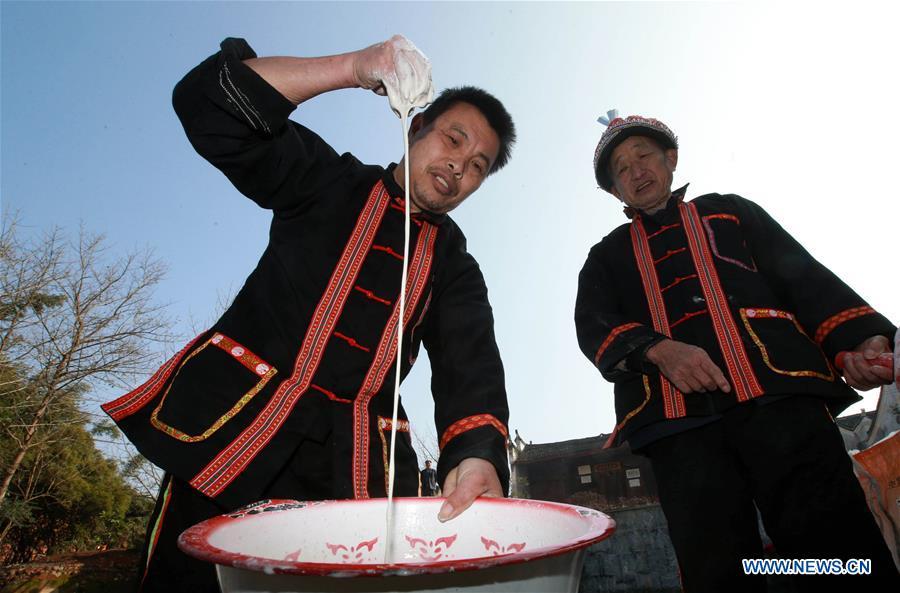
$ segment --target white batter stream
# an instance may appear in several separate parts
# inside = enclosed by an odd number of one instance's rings
[[[393,557],[393,521],[394,507],[393,502],[396,431],[398,422],[399,392],[401,378],[403,337],[410,237],[410,201],[408,116],[415,107],[424,107],[431,102],[433,95],[430,64],[428,60],[410,41],[398,35],[392,39],[396,53],[394,60],[395,71],[383,80],[391,108],[400,117],[404,146],[404,236],[403,259],[398,310],[396,365],[388,472],[385,551],[384,562],[389,563]]]
[[[408,114],[412,107],[410,106],[401,112],[401,123],[404,142],[404,188],[405,192],[404,207],[404,238],[403,259],[399,303],[399,312],[397,338],[397,349],[394,395],[390,442],[386,519],[386,537],[384,562],[389,563],[392,557],[393,537],[393,502],[395,443],[399,403],[399,389],[401,380],[403,325],[405,310],[406,287],[408,270],[410,223],[409,157],[409,142],[407,128]]]

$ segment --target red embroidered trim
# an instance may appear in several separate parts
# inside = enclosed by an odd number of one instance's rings
[[[390,433],[393,425],[392,418],[388,418],[377,416],[377,422],[379,430],[378,432],[382,445],[382,455],[384,478],[385,492],[389,491],[389,478],[390,474],[389,455],[389,441],[385,433]],[[409,432],[410,428],[409,421],[398,418],[396,432]]]
[[[658,259],[654,261],[655,265],[660,263],[673,256],[674,255],[684,252],[688,249],[684,248],[679,248],[679,249],[667,251],[666,255],[665,255]]]
[[[214,497],[232,482],[270,441],[284,422],[301,396],[308,390],[312,377],[321,361],[327,343],[340,315],[386,210],[390,198],[381,180],[373,188],[308,326],[301,348],[297,355],[292,375],[282,383],[267,405],[247,428],[227,447],[218,454],[189,484],[209,497]]]
[[[820,345],[833,330],[838,326],[848,321],[859,317],[877,313],[874,309],[869,306],[860,306],[854,308],[848,309],[837,314],[831,317],[821,324],[815,333],[814,341]]]
[[[392,303],[388,300],[377,296],[371,291],[367,289],[362,288],[358,286],[355,286],[354,289],[364,294],[368,298],[377,302],[379,302],[389,307]]]
[[[352,403],[352,400],[341,398],[332,392],[321,387],[315,384],[310,384],[310,388],[318,391],[322,393],[327,396],[331,400],[343,403]]]
[[[671,338],[671,331],[669,326],[664,302],[647,237],[640,217],[634,217],[631,227],[631,234],[633,250],[644,287],[655,331]],[[664,411],[666,418],[679,418],[686,415],[686,409],[683,394],[676,389],[663,374],[659,373],[663,398]]]
[[[369,452],[369,402],[379,391],[387,374],[396,361],[397,332],[399,321],[399,302],[394,305],[392,314],[385,327],[373,360],[354,402],[354,424],[353,485],[355,498],[368,498]],[[419,235],[408,273],[406,290],[408,297],[404,312],[403,327],[406,329],[429,278],[437,233],[437,227],[429,223],[424,225]]]
[[[731,220],[740,226],[740,221],[736,215],[725,213],[715,213],[717,214],[706,215],[702,217],[703,220],[712,219],[718,219]]]
[[[692,257],[707,302],[707,306],[716,336],[735,389],[738,401],[743,401],[762,395],[763,390],[758,382],[743,345],[743,341],[735,323],[716,270],[700,217],[693,203],[680,203],[679,208]]]
[[[478,414],[459,420],[446,429],[441,438],[439,449],[443,450],[448,443],[454,438],[464,433],[477,428],[490,425],[497,429],[505,439],[508,435],[508,431],[504,424],[491,414]]]
[[[794,321],[795,319],[793,314],[785,311],[773,309],[759,308],[747,308],[743,310],[746,312],[746,316],[750,318],[760,317],[765,318],[765,317],[780,318]]]
[[[209,340],[212,344],[229,353],[244,366],[252,372],[260,376],[265,376],[272,367],[255,354],[233,340],[222,334],[217,333]]]
[[[696,274],[692,274],[687,276],[678,277],[671,283],[665,287],[661,288],[661,292],[664,292],[686,280],[699,278]]]
[[[633,328],[641,326],[641,323],[631,322],[615,327],[603,342],[595,355],[594,360],[595,366],[599,364],[599,360],[603,353],[619,335]]]
[[[355,339],[345,335],[345,334],[336,331],[332,333],[334,337],[341,339],[347,342],[350,346],[364,351],[369,353],[370,349],[369,348],[358,343]]]
[[[370,249],[384,252],[402,261],[403,259],[403,255],[396,252],[389,246],[373,245]]]
[[[392,427],[392,418],[389,418],[378,416],[378,426],[381,431],[391,431]],[[398,417],[397,428],[397,432],[409,432],[410,429],[408,420],[400,419]]]
[[[683,316],[678,320],[670,325],[670,329],[672,329],[691,318],[704,314],[708,314],[708,311],[704,309],[705,310],[700,310],[693,312],[688,313]]]
[[[135,413],[146,405],[158,395],[162,387],[177,367],[190,348],[196,343],[200,336],[198,335],[166,362],[142,385],[128,393],[100,406],[113,420],[118,421],[130,415]]]
[[[717,214],[707,215],[702,217],[702,221],[708,237],[709,243],[714,254],[721,260],[726,261],[744,269],[754,272],[758,271],[754,263],[751,258],[751,265],[749,266],[742,262],[733,258],[730,258],[719,253],[715,239],[715,234],[707,219],[720,219],[731,220],[740,227],[740,221],[736,216],[724,213]]]
[[[681,226],[678,222],[673,224],[667,225],[662,226],[659,230],[647,236],[648,240],[653,238],[659,235],[668,230],[680,227]]]
[[[611,448],[618,434],[625,424],[642,411],[649,402],[652,396],[648,375],[641,375],[645,393],[645,397],[641,404],[627,413],[622,420],[614,428],[604,443],[601,449],[606,449]]]

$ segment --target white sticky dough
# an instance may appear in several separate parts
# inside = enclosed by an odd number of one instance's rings
[[[414,44],[404,37],[397,36],[392,39],[394,52],[393,59],[394,71],[381,78],[392,109],[400,118],[407,116],[414,108],[425,108],[433,99],[434,91],[431,78],[431,64],[427,57],[418,50]]]

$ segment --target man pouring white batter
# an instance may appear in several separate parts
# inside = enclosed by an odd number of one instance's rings
[[[432,98],[430,65],[408,40],[399,36],[356,52],[320,58],[258,57],[243,39],[225,39],[219,51],[191,71],[174,89],[174,107],[196,152],[224,173],[239,191],[273,213],[269,244],[231,306],[212,328],[195,338],[140,387],[103,407],[144,455],[167,472],[150,525],[140,577],[142,591],[218,591],[213,567],[188,558],[176,548],[176,538],[185,527],[263,498],[320,499],[385,496],[398,326],[402,327],[401,375],[407,375],[423,342],[428,351],[441,453],[438,479],[447,498],[439,518],[452,520],[478,496],[504,496],[509,480],[505,445],[508,413],[503,374],[484,280],[458,226],[446,215],[507,162],[516,135],[511,117],[498,100],[480,88],[464,87],[446,90],[409,125],[411,226],[408,257],[404,257],[404,165],[364,165],[349,153],[340,155],[310,129],[287,119],[297,105],[319,94],[341,88],[362,88],[388,95],[395,110],[403,104],[423,107]],[[408,497],[417,493],[418,469],[405,414],[400,410],[394,492]],[[402,325],[398,300],[403,259],[408,268]],[[228,236],[221,239],[226,258]]]

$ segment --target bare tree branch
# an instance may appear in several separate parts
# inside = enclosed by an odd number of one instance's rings
[[[23,239],[16,218],[4,217],[0,234],[0,409],[5,431],[15,450],[4,451],[0,471],[0,503],[6,496],[27,452],[37,450],[30,472],[40,472],[42,465],[53,461],[41,455],[48,445],[68,437],[61,430],[74,424],[83,425],[91,416],[72,410],[93,391],[106,386],[124,387],[150,370],[157,356],[149,346],[169,341],[171,324],[163,306],[153,301],[153,290],[165,274],[165,266],[147,249],[114,257],[103,236],[80,229],[76,240],[70,243],[60,229],[53,229],[37,239]],[[26,502],[36,496],[52,495],[51,491],[38,493],[29,491],[30,478],[20,481],[19,493]]]

